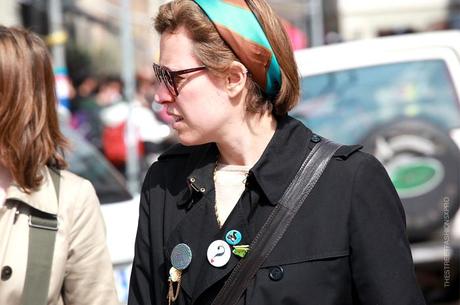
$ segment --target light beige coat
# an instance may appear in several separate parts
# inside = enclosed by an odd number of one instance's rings
[[[44,170],[45,179],[44,183],[39,190],[29,195],[21,191],[14,185],[9,187],[7,191],[7,198],[3,207],[0,207],[0,271],[9,266],[12,271],[11,276],[8,280],[0,279],[0,305],[20,305],[25,276],[27,260],[29,232],[28,217],[28,205],[48,213],[58,214],[58,230],[55,243],[54,255],[48,297],[48,305],[98,305],[107,305],[118,304],[114,282],[112,266],[105,240],[105,230],[98,199],[90,182],[66,171],[61,171],[59,207],[57,201],[53,184],[48,171]]]

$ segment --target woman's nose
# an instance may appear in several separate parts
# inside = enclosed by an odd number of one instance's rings
[[[160,104],[163,104],[172,102],[174,98],[172,94],[170,93],[168,89],[164,84],[159,84],[161,85],[157,86],[156,87],[154,98],[154,101]]]

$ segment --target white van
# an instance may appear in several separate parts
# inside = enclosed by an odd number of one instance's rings
[[[458,297],[458,285],[460,237],[460,99],[460,32],[449,31],[432,33],[405,35],[352,42],[303,50],[295,53],[302,80],[301,102],[291,113],[318,134],[345,144],[362,143],[365,150],[373,154],[384,164],[402,200],[406,215],[407,229],[412,248],[412,253],[421,279],[434,278],[442,291],[453,298]],[[420,274],[429,271],[429,276]]]

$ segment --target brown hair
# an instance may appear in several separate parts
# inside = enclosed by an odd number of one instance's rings
[[[60,131],[57,114],[57,99],[55,93],[55,81],[48,51],[45,44],[37,35],[20,28],[0,26],[0,158],[0,162],[9,169],[15,181],[21,189],[29,193],[39,187],[43,179],[41,171],[45,165],[61,169],[66,166],[62,152],[67,143]]]
[[[300,92],[299,76],[289,38],[279,19],[265,0],[246,0],[248,5],[259,21],[272,47],[281,69],[281,87],[276,97],[271,102],[266,98],[255,81],[249,78],[247,84],[249,92],[246,102],[248,112],[261,112],[267,110],[278,116],[284,115],[298,103]],[[194,1],[188,0],[175,0],[161,6],[158,14],[155,19],[155,29],[161,34],[167,31],[172,32],[183,25],[188,30],[192,39],[195,43],[195,54],[199,60],[211,70],[218,74],[222,74],[226,72],[232,62],[239,60],[222,39],[211,22]]]

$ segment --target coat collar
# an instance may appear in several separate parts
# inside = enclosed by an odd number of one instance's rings
[[[274,135],[260,158],[250,171],[253,176],[271,204],[276,205],[281,198],[288,185],[294,177],[304,159],[311,150],[309,145],[313,133],[300,122],[288,116],[284,116],[278,120],[277,129]],[[299,143],[295,146],[288,143]]]
[[[278,119],[277,129],[261,157],[250,171],[249,183],[256,182],[261,188],[271,204],[276,205],[304,159],[311,149],[309,144],[313,134],[311,130],[307,128],[300,122],[288,116],[285,116]],[[179,206],[183,206],[187,204],[189,209],[193,203],[193,197],[202,195],[214,189],[213,173],[218,157],[218,150],[215,143],[202,145],[202,149],[195,150],[190,157],[187,166],[190,170],[190,174],[187,178],[188,190],[184,190],[182,198],[177,202]],[[287,144],[292,142],[298,143],[296,147]]]
[[[185,167],[185,172],[189,173],[186,178],[187,188],[183,189],[181,193],[178,197],[177,205],[180,207],[185,207],[187,210],[191,208],[196,201],[204,195],[214,190],[213,174],[218,157],[218,150],[215,143],[208,143],[195,148],[189,157]]]
[[[41,174],[43,175],[43,182],[37,190],[32,192],[29,194],[25,193],[15,182],[7,189],[6,201],[19,201],[33,208],[49,214],[53,214],[56,215],[58,211],[58,204],[54,187],[49,171],[47,167],[46,167],[41,170]]]

